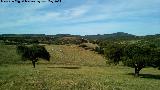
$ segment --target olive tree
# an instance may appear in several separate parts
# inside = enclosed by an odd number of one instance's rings
[[[50,60],[50,56],[49,52],[45,49],[45,47],[39,45],[35,45],[29,46],[19,45],[18,47],[17,45],[17,50],[20,55],[21,55],[23,60],[31,60],[34,68],[35,68],[35,63],[39,60],[37,59],[41,58],[48,61]]]

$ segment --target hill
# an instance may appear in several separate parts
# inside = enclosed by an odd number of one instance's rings
[[[134,35],[122,32],[119,32],[111,34],[107,34],[99,35],[101,34],[95,35],[85,35],[84,38],[95,40],[96,39],[102,39],[100,40],[104,39],[117,38],[135,38],[137,36]]]
[[[50,62],[47,62],[42,60],[39,62],[37,63],[41,64],[45,64],[43,63],[47,64],[68,65],[78,65],[82,66],[80,65],[87,66],[104,66],[105,64],[105,60],[101,55],[97,54],[94,52],[88,50],[87,52],[85,49],[81,48],[76,45],[68,45],[70,46],[62,45],[46,45],[46,47],[49,52],[51,56]],[[14,45],[0,45],[0,63],[3,64],[11,64],[24,63],[24,61],[22,61],[20,56],[16,53],[16,46]],[[32,63],[30,62],[25,62],[28,63]]]
[[[47,45],[46,47],[49,52],[50,52],[51,56],[51,61],[49,63],[57,64],[68,65],[73,65],[88,66],[103,66],[107,65],[105,63],[106,60],[100,55],[92,51],[86,50],[77,46],[78,45],[67,45],[69,46],[63,45]]]

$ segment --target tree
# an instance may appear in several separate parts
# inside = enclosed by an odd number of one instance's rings
[[[135,76],[139,76],[140,69],[141,71],[144,67],[148,66],[155,67],[159,67],[160,65],[160,50],[154,47],[151,46],[153,45],[140,45],[132,44],[130,45],[123,46],[115,45],[110,47],[110,49],[105,49],[105,55],[109,60],[111,62],[115,62],[113,63],[117,64],[121,61],[122,61],[124,65],[135,68]]]
[[[104,50],[104,54],[107,59],[109,59],[109,63],[113,63],[117,65],[119,62],[120,60],[121,62],[121,58],[123,55],[123,51],[121,50],[123,50],[121,45],[117,44],[111,44],[113,45],[108,45]]]
[[[104,54],[104,52],[103,47],[97,47],[96,46],[95,51],[99,53],[97,54]]]
[[[47,53],[47,49],[46,51],[45,47],[37,45],[29,46],[19,45],[18,47],[17,45],[17,50],[19,54],[21,54],[23,60],[31,60],[34,68],[35,68],[35,64],[38,60],[40,58],[44,59],[48,61],[50,60],[50,55],[48,51]]]
[[[123,61],[124,65],[131,67],[134,67],[135,69],[135,76],[139,76],[139,73],[141,69],[147,66],[149,66],[149,63],[152,63],[152,58],[151,60],[152,55],[151,54],[152,52],[151,47],[144,45],[145,46],[133,45],[129,45],[124,48],[124,52]]]

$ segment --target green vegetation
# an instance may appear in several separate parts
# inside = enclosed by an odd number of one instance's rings
[[[75,45],[68,46],[62,45],[46,45],[47,50],[50,52],[51,56],[50,62],[46,62],[40,61],[36,64],[40,64],[34,69],[28,63],[28,62],[20,64],[11,64],[14,62],[10,62],[10,64],[2,64],[0,67],[0,90],[7,90],[5,89],[14,90],[40,90],[38,89],[47,90],[63,90],[61,89],[70,90],[95,90],[99,89],[104,90],[137,90],[156,90],[160,89],[159,87],[160,71],[156,69],[152,68],[146,68],[142,70],[139,78],[134,78],[133,74],[132,76],[133,69],[131,68],[120,66],[110,66],[105,64],[105,60],[102,56],[97,54],[92,51],[86,51],[86,50]],[[16,47],[14,46],[2,46],[4,47],[0,49],[5,49],[6,51],[11,50],[15,51],[16,52]],[[4,57],[7,59],[5,60],[10,60],[9,57]],[[5,53],[1,53],[1,55],[5,55]],[[14,56],[18,53],[13,53],[15,55]],[[12,59],[16,59],[15,57]]]
[[[12,45],[0,45],[0,64],[13,64],[22,63],[20,56],[18,55],[16,50],[16,46]]]
[[[160,59],[159,55],[160,50],[153,45],[148,45],[150,46],[145,45],[141,45],[133,44],[124,46],[122,45],[117,44],[117,45],[115,44],[113,45],[112,45],[104,50],[105,54],[105,55],[108,59],[109,61],[114,63],[117,64],[121,61],[122,61],[124,65],[135,68],[135,76],[139,76],[139,74],[140,70],[144,68],[145,67],[149,66],[154,67],[160,67]]]
[[[142,36],[136,36],[125,33],[118,32],[120,33],[97,35],[79,36],[66,34],[52,35],[23,35],[0,35],[0,40],[0,90],[159,90],[160,76],[160,70],[156,69],[160,67],[160,45],[159,41],[160,39],[160,35]],[[34,61],[33,65],[37,64],[36,68],[32,68],[29,60]],[[42,59],[47,59],[48,61],[50,57],[50,62],[43,61]],[[22,44],[26,46],[23,46],[16,46]],[[134,77],[134,75],[139,75],[139,77]],[[24,62],[25,58],[28,60]],[[150,68],[150,66],[154,67],[156,68]],[[132,72],[135,70],[135,73]],[[40,60],[37,62],[35,61]]]
[[[132,74],[133,69],[125,67],[119,67],[121,66],[115,67],[116,66],[102,67],[93,67],[83,66],[79,67],[70,65],[53,65],[49,64],[45,65],[39,65],[34,69],[29,65],[25,64],[27,65],[6,65],[0,66],[0,90],[98,90],[148,90],[158,90],[160,89],[159,85],[160,81],[160,71],[156,69],[151,68],[147,68],[143,69],[141,73],[139,78],[135,78]]]
[[[20,55],[21,53],[22,59],[27,60],[31,60],[34,67],[35,69],[35,64],[38,60],[40,58],[44,59],[49,61],[50,60],[50,56],[49,52],[45,49],[45,47],[39,45],[35,45],[29,46],[28,46],[21,45],[17,46],[17,51]]]

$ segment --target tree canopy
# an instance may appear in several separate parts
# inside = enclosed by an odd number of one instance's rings
[[[142,45],[134,44],[124,45],[126,46],[118,44],[117,45],[115,44],[116,45],[111,45],[111,46],[105,49],[105,57],[108,58],[109,62],[113,62],[113,63],[117,64],[121,61],[122,61],[124,65],[135,68],[135,75],[137,76],[139,75],[139,71],[143,68],[148,66],[155,67],[159,67],[160,65],[160,49],[159,49],[155,47],[152,46],[154,45]]]
[[[17,45],[17,50],[19,54],[21,54],[23,60],[31,60],[34,67],[35,67],[35,62],[39,61],[38,60],[38,58],[40,58],[44,59],[48,61],[50,60],[50,56],[49,52],[45,49],[45,47],[39,45],[35,45],[29,46],[19,45],[18,47]]]

